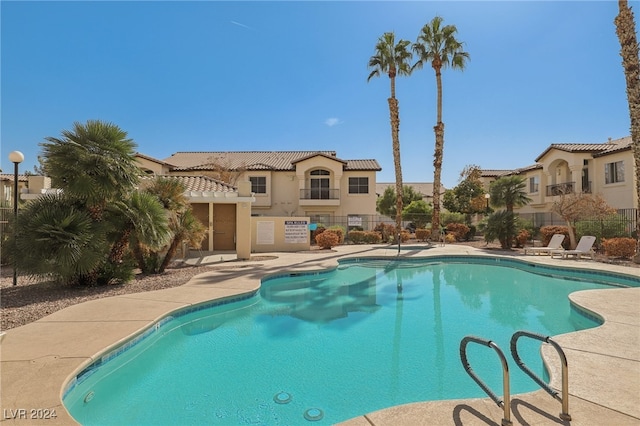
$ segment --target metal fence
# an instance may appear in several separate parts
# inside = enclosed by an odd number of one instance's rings
[[[639,209],[631,208],[633,209],[618,209],[616,213],[609,218],[605,219],[589,218],[581,219],[577,224],[586,229],[606,228],[617,234],[616,236],[630,236],[637,228]],[[565,226],[566,222],[556,213],[547,212],[545,213],[540,213],[518,214],[522,218],[531,221],[535,229],[544,226]]]

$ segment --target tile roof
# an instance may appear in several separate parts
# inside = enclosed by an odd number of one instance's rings
[[[150,156],[143,154],[139,152],[135,152],[135,157],[139,157],[162,165],[173,166],[172,164],[166,163],[166,162]]]
[[[632,141],[630,136],[627,137],[609,141],[606,143],[595,144],[581,143],[564,143],[552,144],[534,160],[537,162],[552,149],[556,149],[562,151],[576,153],[576,152],[591,153],[593,157],[605,155],[622,150],[630,149]]]
[[[12,172],[11,174],[7,173],[0,173],[0,181],[9,181],[13,182],[14,180],[14,175]],[[19,174],[18,177],[18,181],[21,182],[27,182],[28,180],[28,175]]]
[[[497,177],[501,176],[508,175],[514,172],[513,168],[509,170],[491,169],[482,169],[481,172],[481,176],[484,177]]]
[[[336,157],[336,151],[242,151],[238,152],[177,152],[163,160],[177,167],[172,171],[187,170],[211,170],[214,164],[232,170],[240,169],[255,170],[290,171],[295,169],[294,163],[316,155],[322,155],[345,163],[345,170],[382,170],[376,160],[342,160]]]
[[[183,184],[187,191],[225,192],[237,192],[237,190],[234,186],[207,176],[185,175],[182,176],[178,175],[163,175],[162,178],[172,179],[177,180]],[[142,181],[149,181],[156,178],[149,176],[147,177],[142,177]]]

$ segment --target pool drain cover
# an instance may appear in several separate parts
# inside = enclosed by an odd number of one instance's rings
[[[286,404],[290,402],[292,398],[291,394],[283,391],[278,393],[273,398],[276,403],[281,404]]]
[[[307,410],[306,410],[304,414],[304,418],[309,421],[318,421],[322,419],[324,414],[323,415],[323,411],[317,408],[311,408]]]
[[[84,403],[88,403],[89,402],[93,399],[95,395],[94,391],[91,391],[87,393],[84,398]]]

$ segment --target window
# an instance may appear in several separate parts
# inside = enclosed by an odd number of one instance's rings
[[[529,178],[529,193],[537,193],[539,190],[539,178],[537,176]]]
[[[331,174],[325,170],[315,170],[310,172],[311,178],[310,182],[311,190],[310,199],[330,199],[329,182],[329,177],[316,177],[319,176],[328,176]]]
[[[624,164],[622,160],[617,162],[609,163],[605,164],[605,183],[607,184],[620,182],[624,182]]]
[[[249,179],[251,183],[251,191],[256,194],[266,194],[267,192],[266,181],[266,177],[262,176],[257,176],[255,177],[250,177]]]
[[[369,184],[368,177],[349,177],[349,194],[369,194]]]

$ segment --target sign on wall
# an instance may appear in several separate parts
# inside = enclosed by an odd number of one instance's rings
[[[294,244],[307,243],[309,234],[309,229],[307,221],[285,221],[284,224],[285,237],[284,238],[285,243],[292,243]]]
[[[256,224],[256,244],[261,245],[274,245],[274,236],[275,222],[271,221],[258,221]]]
[[[358,216],[348,216],[348,225],[349,227],[353,226],[357,226],[361,227],[362,225],[362,217]]]

